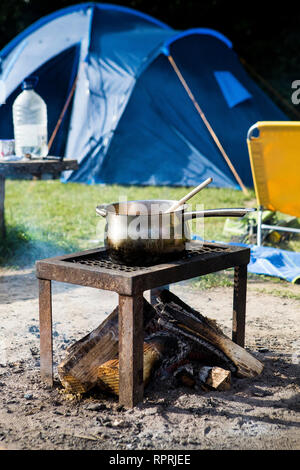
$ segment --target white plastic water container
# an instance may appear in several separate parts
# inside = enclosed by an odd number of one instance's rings
[[[38,77],[30,77],[23,81],[22,86],[22,91],[15,100],[13,104],[13,120],[15,144],[15,154],[18,156],[25,156],[33,158],[41,158],[47,156],[48,152],[47,117],[47,108],[44,101],[34,90],[38,80]]]

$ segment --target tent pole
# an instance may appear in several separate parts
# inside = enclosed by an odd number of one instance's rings
[[[233,174],[236,180],[240,186],[245,195],[249,194],[247,189],[243,183],[225,151],[220,142],[218,138],[200,107],[182,75],[175,62],[172,56],[168,55],[167,57],[179,79],[186,91],[203,121],[214,140],[221,153]]]
[[[73,95],[75,91],[79,74],[78,73],[74,80],[73,85],[68,96],[60,115],[53,132],[49,140],[48,145],[48,152],[50,152],[51,147],[62,122],[64,116],[67,110]]]

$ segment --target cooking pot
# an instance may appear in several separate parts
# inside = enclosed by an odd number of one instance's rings
[[[160,263],[177,257],[185,251],[187,242],[190,242],[190,233],[189,226],[187,221],[199,217],[241,217],[254,209],[241,208],[223,209],[213,209],[198,211],[186,211],[187,205],[183,205],[171,212],[165,212],[177,201],[171,200],[138,200],[100,205],[96,207],[96,213],[106,218],[106,223],[104,240],[105,246],[110,256],[114,261],[128,265],[145,265]]]

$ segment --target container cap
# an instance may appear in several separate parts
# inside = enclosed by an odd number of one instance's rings
[[[22,82],[22,89],[34,89],[38,82],[38,77],[36,76],[31,76],[27,78]]]

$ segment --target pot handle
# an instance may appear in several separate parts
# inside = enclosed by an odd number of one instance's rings
[[[253,208],[224,208],[222,209],[212,209],[200,211],[189,212],[185,212],[184,215],[184,221],[200,217],[242,217],[248,213],[253,212],[257,209]]]
[[[96,211],[97,215],[99,215],[103,217],[106,217],[107,215],[107,211],[106,209],[107,205],[103,204],[104,205],[100,205],[96,207]]]

